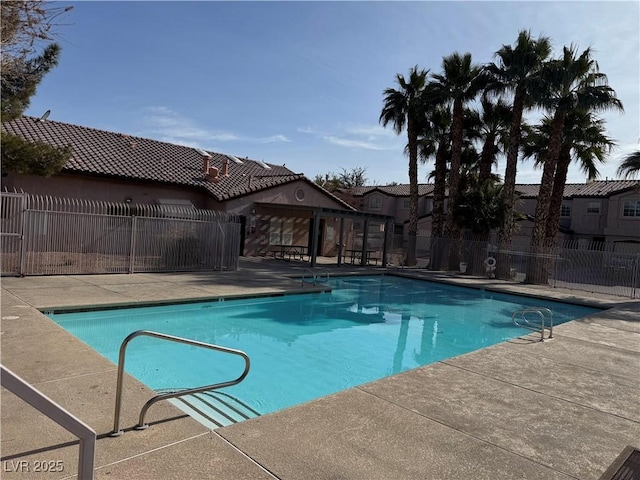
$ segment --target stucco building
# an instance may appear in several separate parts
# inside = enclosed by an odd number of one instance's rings
[[[640,182],[633,180],[607,180],[576,184],[567,184],[564,191],[560,224],[560,239],[579,241],[586,244],[592,242],[613,242],[623,247],[637,244],[640,249]],[[399,234],[405,233],[409,215],[409,185],[355,187],[349,191],[352,204],[361,211],[380,213],[394,216],[394,233]],[[514,239],[514,246],[529,246],[539,185],[531,184],[517,184],[516,189],[520,196],[520,200],[517,205],[518,212],[527,216],[528,220],[520,221]],[[420,184],[418,207],[419,223],[418,236],[429,236],[431,232],[431,212],[433,208],[433,184]]]
[[[72,146],[72,156],[61,172],[48,178],[31,175],[9,173],[2,178],[2,187],[10,191],[23,191],[30,194],[113,202],[125,202],[131,205],[148,204],[171,205],[223,211],[239,215],[243,223],[243,255],[269,255],[276,245],[299,245],[309,249],[314,242],[319,255],[335,255],[341,215],[350,212],[359,215],[352,207],[305,177],[281,165],[118,133],[53,121],[40,121],[36,118],[25,116],[2,125],[3,130],[31,141],[41,141],[56,146]],[[316,227],[312,220],[319,210],[325,212]]]

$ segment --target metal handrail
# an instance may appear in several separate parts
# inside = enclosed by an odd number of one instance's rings
[[[96,437],[96,432],[89,426],[70,413],[3,365],[0,365],[0,384],[39,411],[79,438],[79,454],[77,479],[82,480],[94,480],[94,464]]]
[[[308,272],[311,276],[311,285],[315,285],[316,277],[315,273],[313,270],[309,269],[304,269],[302,278],[301,279],[301,286],[305,287],[304,286],[305,284],[305,278],[307,278],[307,274]],[[306,283],[310,283],[308,282],[306,282]]]
[[[323,269],[319,271],[320,273],[316,275],[316,280],[319,280],[321,274],[324,274],[326,278],[325,282],[328,282],[330,278],[330,275],[329,270],[325,269]]]
[[[512,321],[516,326],[534,331],[540,331],[541,335],[540,341],[544,341],[546,328],[545,323],[546,318],[545,313],[548,314],[549,322],[548,331],[549,329],[549,339],[553,338],[553,313],[549,308],[543,307],[532,307],[515,311],[512,315]],[[528,313],[537,314],[541,320],[540,325],[532,324],[527,320],[526,315]],[[524,323],[519,323],[515,317],[519,315]]]
[[[304,269],[303,275],[301,281],[303,286],[305,285],[305,280],[307,277],[307,273],[311,274],[311,281],[312,279],[311,285],[315,286],[319,279],[321,273],[326,277],[326,282],[328,282],[330,277],[329,270],[325,269],[320,270],[320,274],[317,273],[316,274],[316,270],[308,269]],[[311,282],[306,282],[307,284]]]
[[[149,336],[161,339],[205,348],[240,356],[245,360],[245,367],[243,372],[239,377],[234,380],[183,390],[160,394],[152,398],[145,403],[140,413],[139,422],[135,429],[144,429],[148,427],[144,422],[145,415],[150,407],[157,402],[163,400],[191,394],[204,392],[235,385],[244,380],[248,373],[250,368],[250,360],[247,354],[243,351],[197,341],[162,333],[144,330],[132,332],[122,342],[119,353],[116,397],[114,415],[114,426],[110,436],[119,436],[124,434],[119,425],[121,408],[126,347],[130,341],[139,336]]]

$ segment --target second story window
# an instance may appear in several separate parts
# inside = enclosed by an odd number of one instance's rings
[[[591,201],[587,202],[587,210],[586,208],[587,213],[592,214],[600,214],[601,212],[601,202],[599,201]]]
[[[372,210],[381,210],[382,206],[382,202],[380,197],[379,196],[375,196],[370,198],[369,199],[369,209]]]
[[[563,217],[570,217],[571,215],[571,207],[570,203],[566,202],[563,202],[561,206],[560,216]]]
[[[402,207],[403,209],[408,210],[410,209],[410,199],[408,198],[404,198],[403,200]]]
[[[640,217],[640,200],[625,200],[623,203],[623,208],[622,217]]]

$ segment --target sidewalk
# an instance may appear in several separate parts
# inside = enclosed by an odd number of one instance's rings
[[[385,479],[598,479],[626,445],[640,446],[640,302],[589,293],[504,284],[499,281],[456,277],[415,270],[393,270],[394,274],[411,275],[472,286],[610,307],[601,313],[554,328],[554,339],[540,344],[532,335],[412,370],[275,413],[211,432],[164,401],[149,410],[150,429],[133,431],[141,405],[151,396],[151,391],[132,378],[126,380],[122,425],[129,430],[120,438],[107,437],[113,424],[116,366],[49,320],[37,310],[209,298],[311,291],[298,279],[306,267],[290,261],[244,261],[237,272],[2,278],[2,363],[98,431],[95,478],[100,479]],[[78,458],[77,439],[7,391],[2,390],[2,479],[75,478]],[[62,461],[63,472],[34,473],[36,461]],[[332,274],[352,272],[382,273],[383,268],[329,268]],[[31,468],[30,472],[16,472],[19,464]]]

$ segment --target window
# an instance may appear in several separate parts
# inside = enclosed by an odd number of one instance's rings
[[[378,196],[374,196],[369,199],[369,209],[372,210],[381,210],[382,206],[382,202],[380,197]]]
[[[590,201],[588,202],[587,203],[587,213],[592,214],[600,214],[601,205],[601,201]]]
[[[301,202],[304,200],[305,196],[305,192],[302,188],[298,188],[295,192],[295,197],[297,201]]]
[[[270,220],[269,237],[269,245],[292,245],[293,241],[293,226],[294,220],[291,218],[287,219],[273,218]]]
[[[561,210],[560,215],[562,217],[570,217],[571,215],[571,207],[570,203],[566,202],[563,202],[561,206]]]
[[[403,209],[408,210],[410,209],[410,199],[408,198],[404,198],[403,200],[402,207]]]
[[[622,217],[640,217],[640,200],[625,200],[623,203],[623,210]]]

